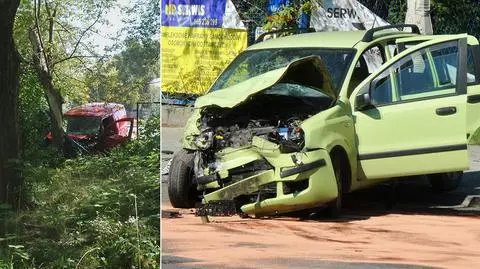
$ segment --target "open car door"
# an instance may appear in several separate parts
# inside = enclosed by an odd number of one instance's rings
[[[467,35],[444,36],[423,42],[406,49],[382,65],[380,69],[371,75],[356,88],[350,98],[355,124],[359,165],[359,178],[374,179],[465,170],[468,166],[468,158],[466,134],[467,100],[466,92],[467,80],[466,72],[467,66]]]
[[[480,143],[480,131],[476,131],[480,129],[480,48],[478,40],[474,36],[468,35],[467,38],[467,128],[466,130],[468,139],[475,143]],[[419,36],[397,39],[396,42],[397,47],[400,52],[416,44],[438,38],[438,35],[423,35]]]

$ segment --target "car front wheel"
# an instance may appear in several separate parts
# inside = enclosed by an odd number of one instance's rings
[[[461,171],[456,171],[458,172],[453,172],[434,174],[428,175],[428,178],[430,182],[432,189],[435,191],[441,192],[446,191],[451,191],[457,188],[460,184],[463,176],[463,172]]]
[[[194,183],[194,154],[182,148],[178,153],[176,153],[172,161],[169,172],[168,193],[170,202],[174,208],[190,208],[194,207],[198,197],[198,192],[195,184]]]

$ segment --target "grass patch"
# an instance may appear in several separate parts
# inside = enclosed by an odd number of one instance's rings
[[[160,167],[159,144],[159,119],[154,119],[147,123],[145,134],[137,140],[124,147],[116,149],[106,155],[85,156],[69,160],[56,160],[50,157],[36,163],[25,163],[24,172],[26,195],[29,201],[24,211],[14,212],[7,208],[0,209],[0,213],[6,221],[3,229],[0,234],[0,268],[158,268],[160,256],[160,223],[159,196],[160,192],[159,171]]]
[[[475,133],[470,136],[468,143],[470,145],[480,145],[480,128],[476,130]]]

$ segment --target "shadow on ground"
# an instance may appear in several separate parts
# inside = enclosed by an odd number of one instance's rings
[[[389,183],[385,183],[372,188],[358,191],[348,194],[344,197],[343,212],[342,217],[333,219],[325,216],[321,209],[315,209],[287,214],[286,216],[295,217],[306,220],[317,220],[322,221],[345,222],[357,220],[366,219],[372,216],[379,216],[387,214],[412,214],[456,216],[480,216],[480,206],[478,203],[467,206],[461,205],[472,196],[480,195],[480,171],[466,172],[462,182],[458,189],[450,192],[436,192],[431,189],[428,180],[422,177],[418,178],[402,179],[396,181],[396,184]],[[167,177],[165,177],[162,184],[163,194],[162,199],[164,204],[169,204],[167,191]],[[284,216],[266,217],[269,219]]]
[[[480,195],[480,171],[466,172],[462,182],[458,189],[450,192],[436,192],[431,189],[427,179],[423,177],[405,179],[401,179],[395,183],[387,183],[371,188],[358,191],[345,195],[343,203],[343,216],[339,218],[329,218],[324,215],[320,209],[311,210],[287,215],[297,217],[302,219],[338,222],[347,222],[357,220],[366,219],[372,216],[379,216],[389,214],[414,214],[448,216],[480,216],[480,208],[479,204],[474,201],[478,201],[475,197],[470,204],[468,202],[471,198]]]

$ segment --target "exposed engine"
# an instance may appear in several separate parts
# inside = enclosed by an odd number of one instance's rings
[[[195,141],[196,146],[203,151],[208,150],[212,150],[215,152],[227,147],[239,148],[250,144],[254,136],[261,136],[267,140],[280,145],[281,152],[286,153],[300,151],[304,146],[304,134],[300,126],[304,120],[324,109],[330,106],[332,100],[327,97],[297,97],[284,95],[266,94],[261,94],[251,98],[242,104],[234,108],[207,107],[202,112],[202,116],[200,126],[201,134]]]

